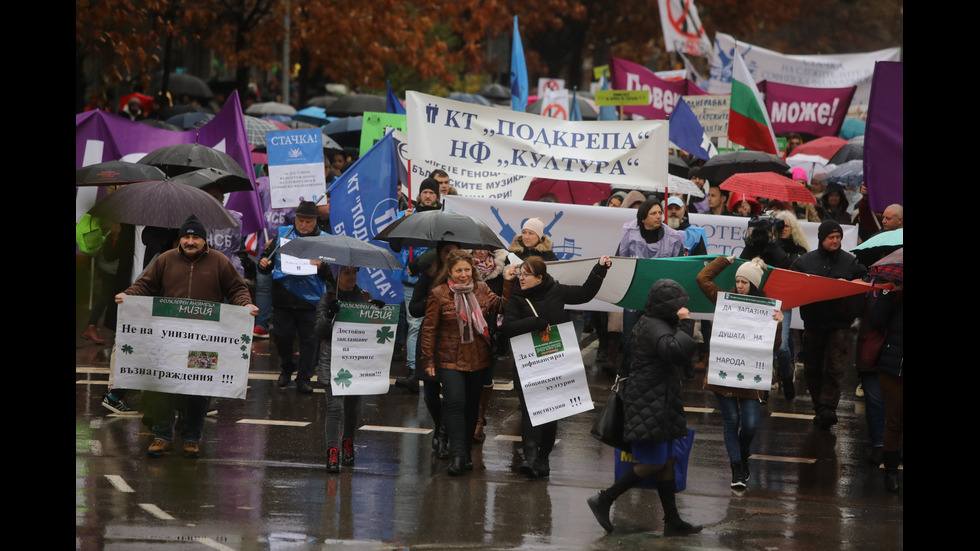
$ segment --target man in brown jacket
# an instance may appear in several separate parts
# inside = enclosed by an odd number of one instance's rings
[[[253,317],[259,309],[252,304],[247,285],[229,259],[221,253],[207,247],[205,227],[193,213],[180,228],[178,247],[162,253],[135,283],[114,298],[117,303],[122,303],[126,295],[183,298],[220,302],[227,298],[230,304],[251,308]],[[146,413],[151,421],[155,437],[147,452],[150,457],[158,457],[173,449],[175,413],[180,399],[185,405],[182,410],[185,414],[181,436],[184,456],[198,457],[200,453],[199,443],[210,398],[206,396],[180,395],[147,391],[145,395]]]

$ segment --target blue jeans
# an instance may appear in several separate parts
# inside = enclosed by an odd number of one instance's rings
[[[792,310],[783,310],[784,319],[782,323],[781,340],[781,346],[776,352],[776,360],[779,378],[784,379],[794,376],[795,367],[794,362],[795,352],[791,332]]]
[[[723,418],[723,432],[726,449],[731,462],[737,462],[749,457],[750,453],[750,446],[758,426],[760,407],[760,402],[756,399],[751,399],[728,397],[715,393]]]
[[[263,274],[257,271],[256,276],[256,289],[255,304],[259,310],[255,320],[255,325],[268,331],[272,310],[272,299],[271,295],[272,279],[272,274]]]
[[[879,381],[879,373],[875,371],[860,371],[859,374],[865,395],[865,412],[866,422],[868,426],[869,436],[872,446],[877,447],[883,446],[883,442],[885,426],[885,409],[883,396]]]
[[[408,307],[411,302],[414,292],[414,286],[404,285],[404,294],[405,300],[404,307],[406,311],[408,330],[406,340],[406,365],[408,369],[414,371],[416,364],[416,355],[421,325],[424,317],[414,317],[408,311]]]

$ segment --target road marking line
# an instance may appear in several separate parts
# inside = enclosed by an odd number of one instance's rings
[[[241,419],[236,422],[238,423],[261,425],[289,426],[304,427],[312,423],[309,422],[280,420],[262,419]]]
[[[522,442],[522,437],[519,435],[498,435],[494,437],[494,440],[516,442]],[[558,444],[562,439],[556,439],[554,444]]]
[[[121,476],[117,475],[110,475],[106,474],[105,477],[115,489],[121,492],[131,493],[135,491],[125,482],[125,480]]]
[[[96,440],[89,441],[90,452],[96,456],[102,456],[102,445],[100,441]]]
[[[152,515],[159,519],[164,520],[175,520],[175,518],[164,511],[154,504],[146,503],[142,503],[138,505]]]
[[[713,413],[715,410],[715,408],[690,407],[689,407],[684,407],[684,412],[701,413]]]
[[[773,412],[769,415],[772,417],[777,417],[784,418],[805,420],[809,421],[813,419],[813,414],[801,414],[789,413]]]
[[[752,454],[749,458],[757,460],[781,462],[794,463],[814,464],[817,460],[813,458],[792,457],[763,455],[759,454]]]
[[[394,427],[393,426],[363,425],[359,430],[373,431],[378,432],[406,433],[417,434],[429,434],[434,430],[429,428]]]
[[[220,551],[235,551],[235,549],[220,543],[210,538],[206,537],[193,537],[194,541],[201,543],[207,546]]]

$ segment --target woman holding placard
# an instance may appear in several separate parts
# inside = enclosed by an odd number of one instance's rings
[[[482,371],[490,366],[489,328],[483,312],[495,310],[505,304],[512,289],[515,269],[509,267],[504,274],[503,298],[498,297],[481,280],[471,255],[464,250],[455,250],[448,255],[444,267],[436,277],[430,292],[421,332],[422,365],[429,377],[439,376],[443,392],[443,409],[452,457],[448,474],[458,476],[473,468],[471,453],[484,377]]]
[[[714,392],[723,416],[723,432],[725,445],[729,456],[732,474],[731,489],[744,491],[749,475],[750,446],[758,425],[760,406],[763,399],[763,391],[708,384],[706,371],[703,387]],[[754,296],[766,296],[760,288],[766,265],[760,258],[756,257],[738,268],[735,278],[735,288],[728,292]],[[703,293],[712,303],[716,303],[718,294],[724,292],[713,280],[734,262],[734,257],[718,256],[697,275],[697,282]],[[782,323],[783,315],[780,310],[775,310],[772,318]],[[777,327],[775,349],[780,347],[780,329]]]
[[[519,289],[507,304],[502,330],[508,338],[527,333],[550,331],[550,326],[571,321],[566,304],[581,304],[592,300],[598,292],[611,263],[610,256],[603,256],[593,268],[585,283],[579,286],[562,285],[547,274],[547,266],[540,256],[530,256],[520,265]],[[522,439],[524,459],[520,467],[521,472],[532,478],[550,475],[549,456],[554,445],[557,429],[557,421],[548,422],[536,427],[532,426],[523,394],[519,393],[522,415]],[[515,385],[521,387],[518,373],[515,368]]]

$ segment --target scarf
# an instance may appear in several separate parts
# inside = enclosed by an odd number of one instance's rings
[[[474,330],[478,333],[489,339],[489,329],[474,293],[475,284],[462,285],[454,284],[450,278],[447,283],[454,296],[454,303],[461,340],[461,344],[473,342],[475,334]]]
[[[473,258],[474,264],[484,281],[485,281],[495,268],[495,260],[492,253],[487,255],[486,259],[482,261],[474,256]]]

